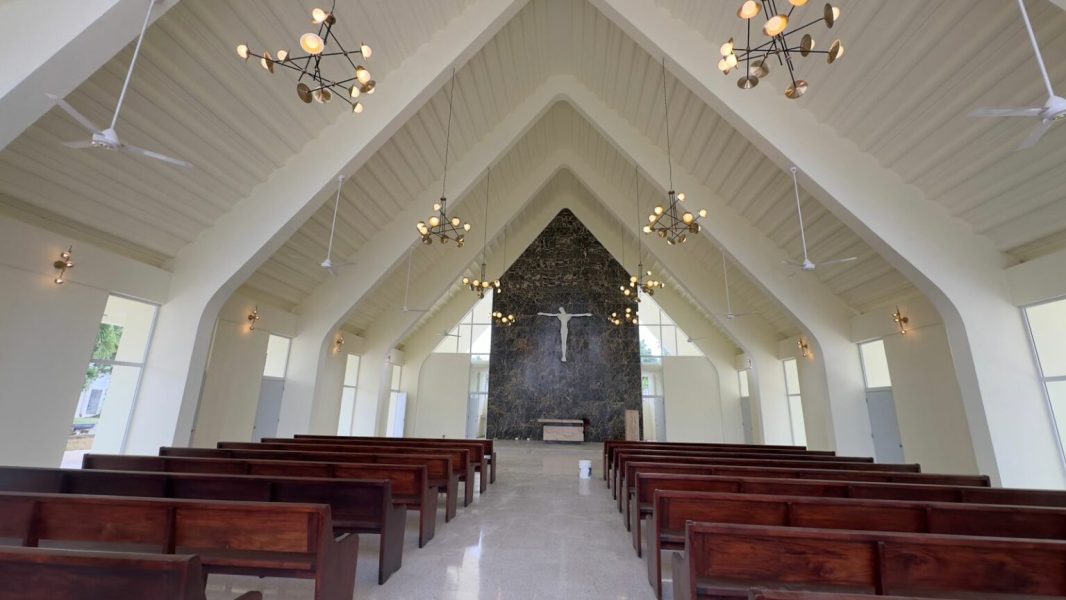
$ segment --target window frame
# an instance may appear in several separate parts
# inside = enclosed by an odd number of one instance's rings
[[[795,397],[799,405],[803,428],[804,439],[802,445],[806,446],[807,441],[806,436],[806,428],[805,415],[803,414],[802,391],[799,380],[798,367],[799,361],[794,357],[790,357],[782,360],[782,373],[785,381],[786,405],[788,412],[790,424],[790,434],[793,444],[796,445],[796,423],[792,407],[792,401]],[[796,382],[799,389],[796,393],[792,393],[789,388],[788,366],[787,365],[790,361],[795,364],[796,374]]]
[[[890,391],[893,389],[891,383],[891,372],[887,364],[887,348],[885,348],[886,360],[886,369],[889,373],[890,383],[888,386],[878,386],[870,387],[868,379],[865,358],[862,348],[864,345],[877,342],[881,342],[884,348],[884,338],[880,337],[860,342],[856,345],[859,355],[862,372],[864,380],[864,387],[866,391]]]
[[[1059,427],[1054,405],[1052,402],[1047,382],[1061,382],[1066,381],[1066,375],[1056,376],[1047,376],[1044,372],[1028,312],[1030,308],[1058,302],[1066,302],[1066,295],[1042,301],[1027,304],[1019,307],[1026,331],[1031,351],[1031,357],[1039,377],[1039,381],[1045,404],[1045,408],[1049,417],[1048,423],[1052,430],[1052,435],[1056,442],[1059,452],[1060,465],[1066,466],[1066,442],[1058,432]],[[1062,418],[1066,419],[1065,413]]]

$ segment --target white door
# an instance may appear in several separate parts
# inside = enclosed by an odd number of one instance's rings
[[[867,401],[875,451],[876,461],[882,463],[902,463],[904,459],[902,443],[891,389],[876,389],[867,391]]]
[[[284,387],[284,379],[263,377],[258,407],[252,434],[252,440],[257,442],[264,438],[275,437],[280,416],[281,404]]]
[[[407,396],[407,392],[392,392],[393,401],[390,404],[390,412],[387,424],[387,437],[404,437],[405,431],[405,425]]]

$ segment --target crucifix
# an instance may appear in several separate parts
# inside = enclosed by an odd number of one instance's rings
[[[566,358],[568,333],[568,323],[571,318],[580,317],[589,317],[593,315],[589,313],[573,314],[567,313],[563,307],[559,307],[559,313],[549,313],[541,312],[537,314],[540,316],[546,316],[558,318],[560,322],[561,352],[561,362],[567,362]]]

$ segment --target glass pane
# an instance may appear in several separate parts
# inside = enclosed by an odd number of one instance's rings
[[[1047,388],[1053,411],[1053,415],[1061,443],[1066,448],[1066,381],[1052,381],[1047,383]]]
[[[111,295],[106,305],[104,314],[101,320],[101,329],[94,352],[93,358],[101,360],[116,360],[124,362],[143,363],[157,308],[156,305]]]
[[[661,328],[661,340],[663,347],[663,356],[677,356],[676,327],[669,325],[663,325]]]
[[[1041,367],[1045,377],[1066,376],[1066,299],[1027,308],[1026,311]]]
[[[355,401],[356,391],[354,387],[344,386],[342,390],[341,405],[337,431],[337,435],[351,435],[352,424],[354,415]]]
[[[680,327],[675,327],[677,340],[677,356],[704,356],[703,353],[695,343],[688,341],[689,337]]]
[[[491,290],[482,299],[477,301],[471,312],[472,318],[472,322],[476,324],[491,324],[491,318],[493,294]]]
[[[788,397],[791,424],[792,428],[793,444],[798,445],[806,445],[805,425],[804,420],[801,396],[797,395],[793,395]]]
[[[798,394],[800,393],[800,388],[796,359],[788,359],[783,361],[784,365],[786,385],[786,390],[789,395]]]
[[[738,371],[740,396],[745,398],[750,396],[749,385],[749,370],[747,369]]]
[[[659,339],[659,326],[650,326],[643,323],[639,325],[639,337],[641,356],[662,356],[662,345]]]
[[[458,342],[458,353],[465,354],[469,354],[471,351],[471,325],[467,324],[461,324],[458,328],[459,335]]]
[[[891,381],[885,348],[883,340],[877,340],[859,345],[867,388],[876,388],[891,387]]]
[[[392,365],[391,385],[390,390],[399,390],[401,382],[402,374],[402,366],[398,365]]]
[[[434,350],[435,353],[457,353],[458,335],[459,326],[456,326],[443,337]]]
[[[120,453],[141,372],[141,367],[117,365],[99,365],[93,362],[88,370],[92,378],[88,378],[80,395],[62,463],[64,467],[80,467],[82,454],[91,451],[110,453]]]
[[[343,386],[353,387],[357,385],[359,372],[360,356],[351,354],[347,355]]]
[[[658,325],[662,323],[662,314],[661,309],[657,303],[649,296],[645,294],[641,294],[641,301],[639,307],[639,319],[642,324],[651,325]]]
[[[476,354],[489,354],[491,351],[491,326],[484,324],[476,324],[472,326],[472,340],[471,353]]]
[[[263,376],[284,378],[286,373],[288,356],[291,340],[288,338],[271,334],[268,339],[267,353]]]
[[[476,366],[487,367],[490,362],[490,354],[472,354],[471,357],[471,365]]]

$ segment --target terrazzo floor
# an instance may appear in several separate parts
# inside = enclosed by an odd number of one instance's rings
[[[475,494],[475,501],[448,524],[439,512],[436,537],[420,550],[417,546],[417,517],[409,512],[402,568],[380,587],[376,583],[378,538],[368,535],[361,536],[355,598],[376,600],[423,599],[447,600],[654,599],[643,561],[635,556],[629,536],[602,477],[602,444],[546,445],[541,442],[497,441],[495,445],[500,465],[496,481],[483,496]],[[261,590],[266,599],[302,600],[314,598],[310,581],[283,579],[212,575],[207,583],[209,600],[230,600],[247,590]],[[593,460],[593,479],[578,479],[579,459]]]

